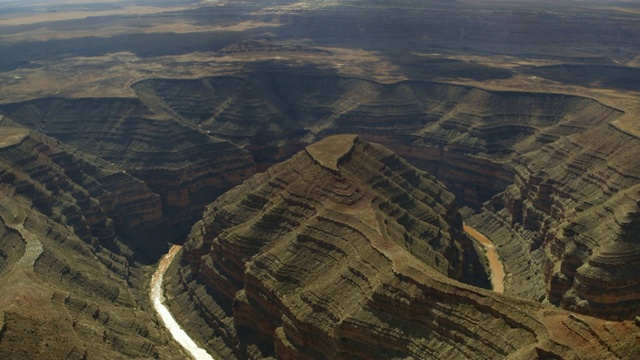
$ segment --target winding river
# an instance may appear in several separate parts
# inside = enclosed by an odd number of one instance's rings
[[[502,263],[499,258],[496,247],[494,246],[493,242],[473,228],[467,225],[464,225],[464,230],[484,247],[485,251],[491,270],[491,282],[493,287],[493,291],[500,293],[504,293],[504,287],[505,271]]]
[[[176,341],[196,360],[213,360],[213,357],[205,350],[197,345],[181,327],[173,317],[169,310],[164,304],[163,287],[162,288],[163,277],[167,269],[181,248],[179,245],[173,245],[170,250],[160,261],[158,267],[152,277],[151,282],[150,295],[154,308],[162,320],[165,326],[170,332]]]

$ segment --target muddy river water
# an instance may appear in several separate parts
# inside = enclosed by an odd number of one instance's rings
[[[470,226],[464,224],[464,230],[484,247],[491,270],[491,283],[495,292],[504,293],[504,285],[505,271],[502,263],[499,258],[496,247],[494,246],[493,242]]]
[[[152,277],[151,283],[150,294],[154,309],[158,313],[164,324],[176,341],[196,360],[213,360],[213,357],[205,350],[197,345],[180,326],[164,303],[163,289],[162,285],[164,274],[178,252],[182,247],[178,245],[174,245],[166,255],[160,261],[158,267]]]

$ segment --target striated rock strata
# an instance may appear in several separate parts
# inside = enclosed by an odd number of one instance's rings
[[[143,182],[121,171],[108,169],[108,163],[67,147],[48,137],[22,129],[21,136],[6,142],[4,127],[0,127],[0,135],[6,146],[0,148],[0,330],[0,358],[4,359],[171,358],[182,357],[176,345],[169,341],[163,329],[156,323],[146,299],[146,270],[135,260],[147,260],[166,250],[166,243],[156,237],[163,229],[162,207],[160,197],[152,192]]]
[[[415,165],[428,171],[448,185],[451,191],[467,205],[479,209],[485,201],[504,189],[513,182],[514,169],[509,159],[555,141],[561,137],[581,132],[590,125],[620,116],[620,112],[590,99],[564,95],[510,92],[495,92],[464,86],[416,80],[385,84],[360,78],[291,70],[281,72],[266,68],[250,77],[226,76],[193,80],[170,80],[156,79],[135,83],[134,90],[148,103],[170,109],[175,115],[205,129],[215,136],[240,144],[253,153],[257,163],[263,167],[282,160],[302,149],[303,145],[335,133],[356,133],[366,138],[386,145]]]
[[[228,142],[210,137],[202,131],[186,126],[162,113],[156,114],[136,99],[60,99],[52,98],[7,105],[1,109],[11,119],[88,153],[96,155],[142,180],[155,192],[161,195],[163,205],[162,209],[168,220],[179,226],[189,228],[200,215],[205,205],[212,201],[215,197],[254,173],[256,167],[250,154]]]
[[[191,80],[152,79],[133,84],[139,99],[48,99],[0,106],[0,111],[27,125],[114,163],[114,167],[135,175],[161,196],[165,219],[179,225],[184,235],[209,201],[247,177],[295,154],[307,145],[332,134],[357,133],[364,139],[384,144],[418,168],[430,172],[454,194],[460,203],[477,213],[465,220],[496,242],[507,272],[505,292],[539,301],[549,301],[561,307],[608,319],[631,319],[640,314],[639,282],[632,276],[637,258],[634,242],[636,189],[638,178],[640,140],[615,124],[625,113],[590,98],[557,94],[485,90],[473,87],[415,80],[386,83],[303,68],[280,68],[267,64],[246,76],[222,76]]]
[[[638,284],[632,275],[637,252],[633,243],[636,189],[638,178],[640,139],[615,127],[615,121],[624,113],[592,99],[561,94],[491,91],[465,86],[415,80],[386,84],[360,78],[291,70],[279,71],[268,67],[250,77],[230,76],[190,80],[151,80],[138,83],[133,87],[150,103],[159,104],[218,137],[242,144],[253,153],[259,167],[264,168],[299,150],[303,145],[335,133],[357,133],[363,138],[385,145],[419,168],[427,171],[442,181],[461,203],[479,214],[467,220],[496,242],[507,271],[506,292],[538,301],[548,301],[566,308],[609,319],[630,319],[640,314]],[[620,268],[630,269],[617,281]]]
[[[482,271],[475,251],[464,234],[453,196],[429,175],[412,167],[382,146],[365,142],[354,136],[343,135],[325,139],[228,192],[208,207],[203,219],[195,225],[182,253],[182,265],[169,268],[169,293],[173,311],[183,320],[191,333],[225,358],[406,358],[483,358],[622,357],[640,353],[640,348],[635,340],[636,325],[630,322],[612,323],[575,315],[530,301],[497,294],[461,283],[456,279],[478,284],[482,279],[472,277]]]
[[[531,254],[536,258],[544,278],[546,297],[550,302],[572,310],[614,320],[632,318],[640,313],[640,281],[636,276],[640,259],[638,236],[639,191],[640,175],[638,171],[637,154],[640,149],[640,140],[611,126],[596,126],[576,136],[568,136],[551,145],[545,146],[520,158],[513,184],[489,202],[482,221],[496,233],[509,229],[521,239],[515,254]],[[497,236],[498,241],[504,242],[505,249],[514,248],[506,243],[503,236]],[[525,255],[506,257],[515,263]],[[525,267],[523,273],[530,270]]]

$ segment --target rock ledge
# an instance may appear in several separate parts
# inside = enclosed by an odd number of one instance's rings
[[[357,135],[349,134],[344,135],[338,135],[327,138],[306,147],[306,152],[319,164],[325,168],[335,171],[338,171],[338,165],[341,160],[354,150],[355,145],[360,142]]]

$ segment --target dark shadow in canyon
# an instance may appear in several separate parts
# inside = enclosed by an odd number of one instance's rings
[[[535,76],[562,82],[563,83],[582,86],[592,88],[606,88],[624,90],[640,91],[640,69],[631,67],[608,65],[561,64],[563,65],[555,65],[529,68],[523,69],[523,72]]]
[[[595,101],[566,95],[510,92],[492,92],[465,86],[426,81],[404,81],[387,84],[340,74],[331,66],[297,65],[275,60],[248,63],[234,75],[194,79],[153,79],[141,81],[132,86],[141,99],[46,99],[0,106],[3,113],[23,124],[85,151],[114,162],[134,176],[146,182],[153,191],[161,195],[165,219],[176,226],[176,234],[185,235],[207,205],[225,191],[252,175],[288,158],[309,144],[332,134],[357,133],[367,140],[381,143],[446,184],[461,206],[468,206],[478,211],[484,203],[513,183],[514,169],[503,160],[554,141],[560,137],[584,130],[578,123],[568,127],[558,123],[567,114],[592,106],[602,108]],[[151,120],[153,112],[174,121]],[[192,163],[185,168],[181,162]],[[233,170],[225,170],[234,163]]]

